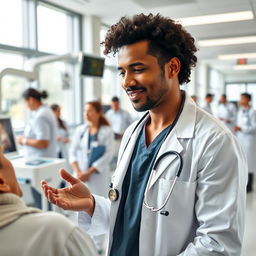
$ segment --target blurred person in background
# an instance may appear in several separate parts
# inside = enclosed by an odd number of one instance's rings
[[[203,106],[202,105],[202,109],[203,109],[207,112],[211,114],[213,114],[211,104],[212,100],[213,102],[214,95],[210,93],[207,93],[205,97],[205,102]]]
[[[58,143],[57,146],[57,154],[59,158],[64,158],[68,160],[68,151],[67,146],[70,141],[69,136],[69,134],[66,122],[62,119],[61,118],[61,110],[60,106],[56,104],[52,104],[51,107],[52,110],[56,117],[58,125],[57,136],[56,138]]]
[[[236,110],[236,106],[232,103],[227,101],[227,97],[226,94],[222,94],[220,98],[217,113],[217,117],[227,125],[229,129],[232,129],[235,124],[237,112]]]
[[[39,92],[39,91],[33,88],[29,88],[23,92],[22,96],[24,99],[27,106],[30,111],[30,115],[25,127],[24,134],[23,136],[17,136],[17,142],[24,147],[24,157],[26,161],[28,161],[42,157],[48,157],[57,158],[57,143],[56,139],[57,133],[57,122],[53,112],[47,105],[43,104],[42,99],[49,97],[46,91]],[[32,194],[34,198],[36,208],[41,208],[41,195],[32,186]]]
[[[112,98],[111,105],[111,109],[109,109],[106,113],[106,117],[108,120],[114,132],[116,141],[117,140],[121,140],[124,133],[127,127],[132,123],[132,119],[129,113],[126,111],[120,108],[120,105],[119,98],[115,96]]]
[[[253,191],[254,176],[256,172],[256,158],[255,154],[256,150],[256,111],[251,107],[250,103],[251,99],[251,95],[247,93],[242,93],[240,99],[240,106],[237,117],[236,125],[233,129],[236,133],[238,139],[240,143],[246,154],[248,163],[248,176],[247,191],[248,193]]]
[[[126,129],[132,122],[132,118],[128,112],[120,108],[120,102],[118,97],[114,96],[111,101],[111,109],[109,109],[106,113],[106,117],[108,120],[114,132],[115,143],[114,150],[115,148],[114,156],[111,163],[111,170],[113,171],[115,170],[117,161],[119,148],[120,146],[121,140]]]

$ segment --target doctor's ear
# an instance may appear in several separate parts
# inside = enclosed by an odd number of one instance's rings
[[[180,70],[181,65],[180,60],[176,57],[171,58],[166,64],[167,66],[167,73],[169,78],[171,78],[178,75],[178,74]]]
[[[0,174],[0,193],[6,193],[10,192],[10,187],[6,181],[3,177],[2,178]]]

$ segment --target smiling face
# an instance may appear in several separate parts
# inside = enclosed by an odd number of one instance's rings
[[[130,45],[126,45],[120,48],[118,55],[118,69],[122,78],[122,86],[125,90],[129,97],[132,103],[134,108],[138,111],[144,111],[154,109],[161,105],[165,103],[170,99],[170,95],[172,88],[170,81],[168,66],[167,63],[164,67],[164,71],[160,67],[157,58],[153,56],[148,53],[148,41],[142,41]],[[176,83],[178,83],[178,80],[176,76]]]

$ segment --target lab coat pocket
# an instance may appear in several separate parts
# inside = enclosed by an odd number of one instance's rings
[[[172,252],[176,251],[178,255],[184,248],[182,247],[191,241],[192,241],[196,231],[195,215],[194,206],[196,198],[195,194],[196,190],[196,182],[188,182],[177,180],[175,184],[172,192],[165,206],[158,214],[157,225],[161,231],[157,236],[160,242],[160,246],[157,251],[162,252],[158,255],[168,255],[169,249],[172,248]],[[160,178],[158,182],[159,186],[158,186],[156,206],[160,207],[166,199],[171,188],[173,184],[174,180]],[[162,211],[170,213],[166,216],[159,213]],[[169,244],[168,248],[165,246]]]

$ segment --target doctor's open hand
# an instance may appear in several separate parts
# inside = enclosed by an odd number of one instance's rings
[[[83,211],[87,212],[88,214],[92,216],[94,211],[94,206],[95,204],[94,199],[88,188],[84,184],[82,181],[74,177],[67,172],[63,169],[61,169],[60,172],[61,177],[71,185],[65,188],[59,189],[54,188],[49,186],[46,181],[42,181],[41,184],[45,195],[50,202],[66,210]]]

